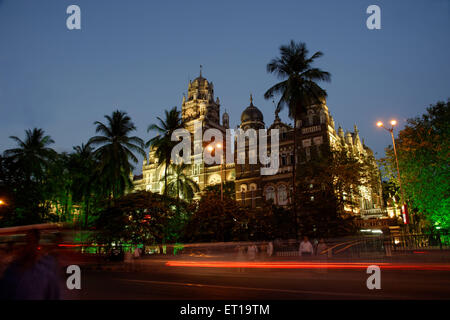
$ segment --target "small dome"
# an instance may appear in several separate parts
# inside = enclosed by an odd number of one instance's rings
[[[200,76],[194,79],[193,82],[197,82],[196,81],[200,84],[206,81],[207,81],[207,79],[203,77],[200,75]]]
[[[250,97],[250,106],[247,107],[243,112],[241,116],[241,123],[247,122],[250,121],[254,121],[263,122],[263,115],[261,111],[255,106],[253,104],[253,100],[251,95]]]
[[[193,83],[196,82],[200,85],[201,85],[205,82],[209,83],[208,82],[207,79],[202,76],[202,67],[200,64],[200,73],[198,77],[193,80]]]

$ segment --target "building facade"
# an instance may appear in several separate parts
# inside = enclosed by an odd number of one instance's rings
[[[372,150],[360,139],[358,130],[355,124],[353,132],[344,132],[340,126],[336,131],[334,120],[329,111],[325,101],[319,105],[310,106],[305,113],[300,116],[296,124],[297,130],[290,125],[283,123],[276,112],[273,124],[266,126],[262,112],[254,104],[250,95],[250,105],[243,110],[238,128],[245,130],[250,129],[266,129],[270,138],[270,130],[279,129],[279,171],[273,175],[261,175],[260,170],[262,166],[259,161],[255,164],[249,164],[248,141],[246,141],[246,164],[227,163],[211,165],[207,165],[192,152],[191,163],[186,172],[199,186],[200,190],[199,196],[206,187],[219,184],[223,181],[231,181],[235,183],[236,200],[243,205],[255,208],[263,206],[266,200],[281,206],[287,206],[292,200],[292,181],[294,157],[294,132],[297,132],[297,163],[301,164],[311,160],[311,152],[319,150],[324,147],[336,150],[344,149],[361,159],[368,159],[375,163]],[[203,131],[212,128],[221,131],[224,137],[229,126],[229,116],[225,111],[220,122],[220,99],[214,97],[214,85],[202,76],[200,71],[200,76],[188,83],[188,96],[183,96],[182,105],[182,116],[186,123],[186,129],[194,136],[196,120],[201,122]],[[164,165],[160,165],[152,149],[149,154],[148,161],[144,161],[142,175],[134,179],[135,189],[162,193],[164,184]],[[376,188],[364,184],[358,187],[359,195],[357,213],[372,212],[382,212],[381,182]],[[231,141],[223,141],[224,154],[232,142],[236,151],[236,138]],[[194,137],[193,146],[197,144],[205,145],[201,140],[196,142]],[[268,149],[270,151],[270,139]],[[237,155],[235,151],[235,160]]]

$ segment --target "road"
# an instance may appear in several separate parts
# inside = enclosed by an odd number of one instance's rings
[[[221,265],[211,266],[210,263],[198,266],[199,261],[195,260],[185,266],[171,266],[168,259],[144,259],[139,262],[138,270],[125,271],[122,265],[114,265],[111,270],[93,270],[82,267],[82,290],[64,291],[64,299],[151,299],[174,300],[217,299],[228,300],[245,299],[296,300],[321,299],[450,299],[450,265],[440,264],[444,268],[430,268],[426,265],[411,262],[407,263],[381,265],[381,290],[369,290],[365,284],[369,276],[366,271],[366,267],[352,267],[352,264],[329,264],[329,268],[316,268],[302,262],[296,264],[296,268],[291,269],[292,262],[272,264],[266,263],[259,267],[251,267],[241,268],[226,261]]]

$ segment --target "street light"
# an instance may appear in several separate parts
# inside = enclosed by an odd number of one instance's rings
[[[401,181],[398,159],[396,149],[395,140],[393,132],[394,128],[397,124],[397,121],[394,119],[390,120],[391,128],[386,128],[383,123],[382,121],[378,121],[376,125],[386,130],[391,133],[390,134],[392,139],[394,153],[396,162],[396,166],[397,170],[399,184],[401,192],[402,201],[401,201],[403,205],[402,205],[405,216],[404,222],[407,223],[407,207]]]
[[[5,202],[4,201],[0,199],[0,206],[5,205]]]

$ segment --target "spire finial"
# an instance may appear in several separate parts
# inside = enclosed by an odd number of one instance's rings
[[[278,120],[279,120],[279,114],[280,110],[279,109],[276,105],[274,100],[272,100],[273,105],[275,109],[275,119]]]
[[[250,93],[250,104],[253,105],[253,100],[252,93]]]
[[[200,65],[200,77],[202,77],[202,67],[204,66]]]

